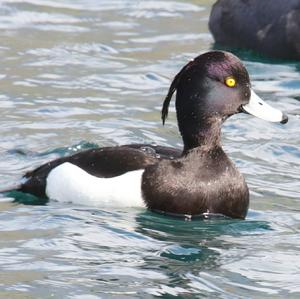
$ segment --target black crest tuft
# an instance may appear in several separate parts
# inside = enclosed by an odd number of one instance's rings
[[[162,111],[161,112],[161,116],[163,124],[164,125],[168,115],[168,111],[170,102],[174,93],[177,89],[179,83],[182,76],[192,65],[194,61],[195,60],[191,60],[188,64],[183,67],[180,71],[174,78],[171,84],[167,95],[163,103]]]

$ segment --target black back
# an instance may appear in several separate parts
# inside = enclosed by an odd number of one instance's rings
[[[20,191],[33,194],[39,197],[45,197],[46,179],[51,170],[63,163],[68,162],[73,164],[83,169],[93,176],[108,178],[121,175],[129,171],[137,170],[156,163],[162,159],[169,159],[178,158],[181,154],[182,150],[160,146],[140,144],[133,144],[114,147],[109,147],[92,149],[77,153],[73,155],[56,159],[46,163],[35,169],[26,173],[25,175],[26,181],[17,189]]]
[[[218,0],[212,7],[209,23],[209,27],[217,43],[225,46],[251,49],[271,57],[291,59],[300,59],[300,0]]]

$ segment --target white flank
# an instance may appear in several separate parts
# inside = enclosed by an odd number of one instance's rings
[[[279,110],[272,107],[261,99],[252,89],[251,91],[251,95],[249,103],[243,106],[243,109],[250,114],[251,114],[259,118],[272,122],[281,122],[283,119],[283,113]]]
[[[51,199],[63,202],[72,202],[72,203],[88,205],[104,207],[145,207],[141,192],[141,179],[144,170],[131,171],[119,176],[111,178],[99,178],[89,174],[77,166],[70,163],[63,163],[52,170],[47,177],[46,192],[47,196]]]

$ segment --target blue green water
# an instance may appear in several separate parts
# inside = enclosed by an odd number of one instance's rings
[[[26,205],[12,202],[12,198],[4,194],[0,195],[0,298],[70,298],[81,299],[116,298],[299,298],[300,294],[300,92],[300,63],[269,60],[248,52],[237,52],[248,68],[255,91],[268,102],[287,113],[290,120],[286,125],[268,123],[247,115],[234,116],[225,123],[222,139],[225,149],[244,175],[251,191],[250,209],[246,221],[226,219],[208,219],[185,221],[154,214],[141,209],[105,209],[50,202],[45,205]],[[141,142],[181,147],[173,107],[165,127],[161,126],[160,107],[171,80],[178,70],[191,58],[213,47],[213,40],[207,28],[208,15],[213,1],[127,1],[123,0],[105,1],[5,0],[0,2],[0,116],[0,190],[17,182],[25,172],[51,159],[92,147]],[[19,194],[19,200],[28,200]]]

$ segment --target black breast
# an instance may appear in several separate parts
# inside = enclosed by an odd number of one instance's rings
[[[142,186],[143,196],[149,209],[170,213],[196,215],[208,212],[211,213],[220,213],[235,218],[245,218],[247,212],[249,201],[249,194],[248,189],[243,177],[228,158],[221,148],[199,152],[199,149],[195,149],[190,152],[184,157],[180,159],[172,161],[163,161],[158,164],[147,167],[144,173]]]

